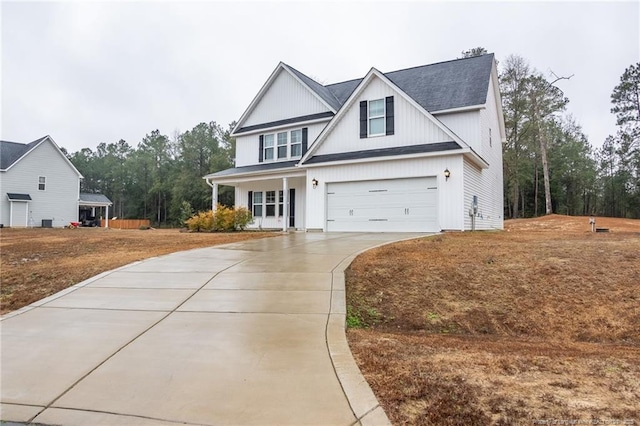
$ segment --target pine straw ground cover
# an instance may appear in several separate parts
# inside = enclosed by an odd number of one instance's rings
[[[124,230],[97,228],[63,229],[36,229],[1,229],[0,234],[0,315],[15,310],[41,299],[102,272],[140,260],[179,251],[277,235],[276,233],[256,232],[212,233],[185,233],[175,229]]]
[[[348,324],[352,325],[347,334],[355,359],[394,425],[629,424],[640,425],[640,221],[598,218],[597,226],[611,228],[611,234],[589,233],[588,218],[553,216],[538,219],[506,221],[504,232],[455,233],[397,243],[366,252],[354,261],[347,271]]]

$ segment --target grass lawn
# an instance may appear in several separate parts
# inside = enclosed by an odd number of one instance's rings
[[[277,235],[276,233],[258,232],[214,233],[183,233],[176,229],[124,230],[96,228],[62,229],[1,229],[0,234],[0,315],[15,310],[41,299],[102,272],[143,259],[179,251]]]
[[[640,221],[598,218],[597,226],[610,228],[612,233],[590,233],[588,219],[553,215],[537,219],[507,221],[503,232],[454,233],[398,243],[371,250],[358,257],[347,271],[347,300],[349,328],[347,336],[357,362],[394,425],[470,425],[553,424],[581,420],[585,424],[640,424]]]

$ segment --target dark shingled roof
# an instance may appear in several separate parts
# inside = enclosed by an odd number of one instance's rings
[[[444,142],[427,144],[403,146],[387,148],[328,154],[312,156],[303,163],[306,164],[314,164],[327,162],[351,160],[389,156],[407,155],[410,154],[436,152],[460,149],[461,147],[455,142]]]
[[[325,118],[333,117],[334,113],[330,111],[319,113],[309,115],[301,116],[270,122],[260,124],[256,125],[245,126],[241,128],[234,131],[235,134],[237,134],[261,129],[296,123]]]
[[[0,141],[0,170],[5,170],[13,164],[36,145],[48,136],[44,136],[28,144],[25,144],[7,141]]]
[[[314,80],[308,77],[294,68],[288,65],[286,65],[295,75],[303,81],[317,94],[326,102],[336,111],[341,107],[342,103],[338,101],[338,100],[331,91],[327,88],[318,83]]]
[[[82,206],[83,203],[94,204],[96,203],[101,204],[112,204],[111,200],[110,200],[103,194],[81,193],[80,192],[79,201]]]
[[[485,104],[491,71],[494,60],[493,53],[474,57],[459,59],[384,73],[386,77],[429,112]],[[327,101],[326,91],[330,92],[341,107],[363,79],[358,79],[322,86],[293,68],[288,67],[293,71],[313,90]]]
[[[291,168],[298,164],[299,160],[292,160],[294,161],[278,162],[262,163],[255,165],[244,166],[227,169],[209,175],[206,177],[219,177],[247,173],[281,169],[286,168]]]
[[[28,201],[32,200],[32,199],[29,194],[13,193],[7,193],[8,199],[12,201]]]

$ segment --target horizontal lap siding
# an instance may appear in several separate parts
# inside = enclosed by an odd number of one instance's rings
[[[9,204],[6,200],[6,192],[23,193],[29,193],[32,199],[29,203],[29,215],[34,226],[41,226],[43,218],[51,220],[54,227],[67,226],[69,222],[78,220],[79,177],[59,152],[49,141],[45,141],[18,162],[9,170],[1,173],[2,185],[2,223],[7,227],[9,223]],[[46,191],[38,191],[38,176],[46,176]]]
[[[482,171],[481,180],[481,184],[485,191],[485,196],[487,203],[484,208],[485,224],[485,229],[503,229],[503,217],[504,213],[503,206],[503,173],[502,144],[500,134],[498,118],[498,111],[496,105],[496,98],[494,92],[493,81],[491,81],[489,86],[487,100],[487,108],[480,111],[482,138],[482,148],[480,152],[484,159],[490,164],[490,168]],[[491,143],[490,140],[489,129],[491,129]]]

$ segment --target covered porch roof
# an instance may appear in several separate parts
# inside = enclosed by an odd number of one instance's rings
[[[306,171],[298,167],[299,160],[264,163],[253,165],[236,167],[209,174],[203,177],[209,185],[213,184],[228,185],[233,186],[238,183],[258,180],[273,179],[296,177],[306,177]]]
[[[88,207],[105,207],[109,206],[113,204],[106,196],[102,194],[80,193],[79,200],[79,206]]]

